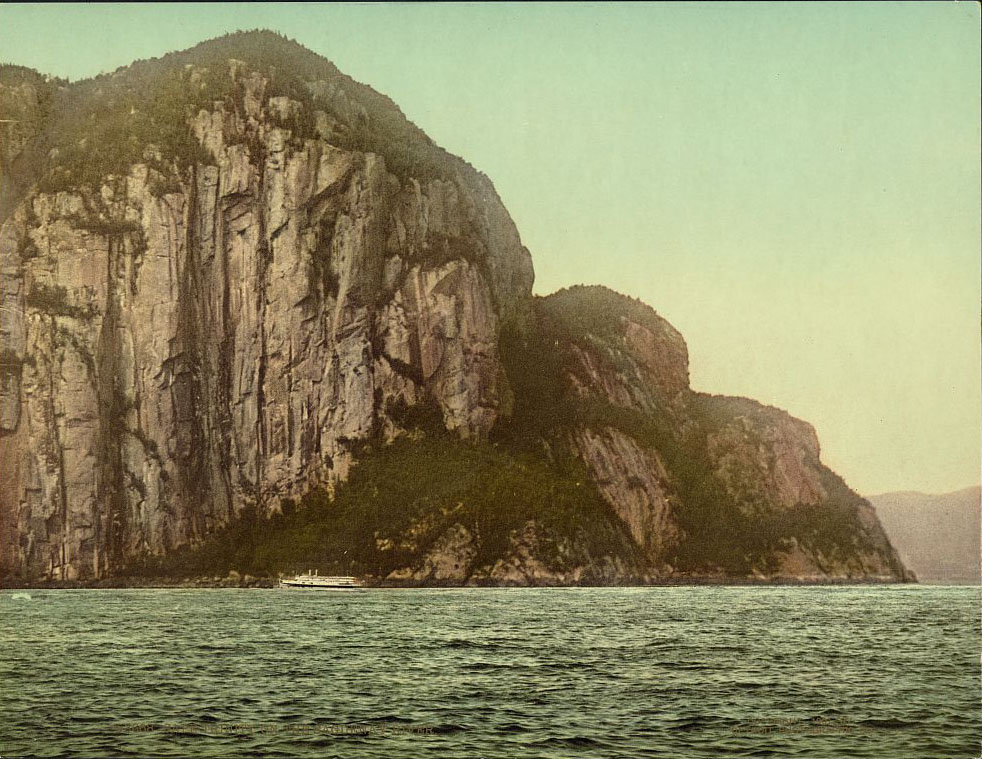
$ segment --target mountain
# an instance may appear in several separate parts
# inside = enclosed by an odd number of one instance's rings
[[[230,570],[270,575],[313,565],[403,583],[563,584],[742,579],[903,580],[908,576],[868,504],[822,464],[813,427],[752,400],[704,395],[690,389],[684,338],[650,307],[601,287],[578,287],[534,298],[531,257],[487,176],[433,144],[389,99],[343,75],[332,63],[271,31],[228,36],[73,85],[16,67],[0,67],[0,107],[19,118],[3,124],[2,290],[0,572],[12,582],[91,581],[128,576],[221,575]]]
[[[982,584],[982,549],[980,515],[982,511],[982,490],[977,486],[945,494],[927,494],[916,492],[892,492],[869,497],[887,534],[906,564],[923,581]]]

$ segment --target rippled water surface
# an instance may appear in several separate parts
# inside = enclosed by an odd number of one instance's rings
[[[977,757],[980,753],[980,596],[975,588],[883,586],[879,587],[379,590],[356,592],[284,590],[151,590],[5,591],[0,594],[0,757],[236,757],[240,756],[369,757],[745,757]]]

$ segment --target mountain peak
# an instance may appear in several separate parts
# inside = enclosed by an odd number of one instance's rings
[[[156,58],[140,60],[110,73],[66,85],[20,66],[5,66],[0,79],[3,111],[25,112],[30,127],[13,142],[5,139],[3,219],[36,179],[45,191],[97,188],[111,176],[124,176],[131,166],[145,161],[148,154],[158,156],[159,169],[167,176],[184,170],[195,161],[213,162],[191,136],[191,121],[201,112],[217,108],[241,125],[226,138],[256,145],[257,118],[268,126],[289,128],[289,138],[299,145],[309,139],[323,139],[339,148],[383,156],[390,171],[403,177],[452,179],[458,172],[477,174],[469,164],[443,150],[405,116],[393,100],[343,74],[331,61],[277,32],[259,29],[232,33]],[[268,110],[270,100],[283,96],[295,103],[287,120]],[[260,111],[247,113],[244,94],[249,87]],[[15,83],[33,87],[37,98],[13,91]],[[246,80],[254,73],[261,79],[249,84]],[[243,66],[228,65],[230,61],[241,61]],[[36,100],[43,108],[31,107]]]
[[[138,68],[149,62],[159,61],[169,67],[182,67],[190,64],[206,66],[231,59],[241,60],[261,71],[265,71],[273,67],[289,68],[294,75],[306,80],[311,80],[334,76],[340,73],[336,66],[327,59],[285,35],[268,29],[257,29],[245,31],[238,31],[204,41],[184,50],[172,52],[158,58],[135,62],[116,71]]]

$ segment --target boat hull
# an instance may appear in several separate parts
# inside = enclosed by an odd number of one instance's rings
[[[362,590],[362,585],[355,577],[339,577],[321,576],[314,574],[300,575],[290,579],[282,579],[279,587],[290,588],[332,590]]]
[[[325,585],[308,584],[288,582],[281,582],[279,587],[283,588],[325,590],[348,591],[358,591],[365,589],[359,586],[347,586]]]

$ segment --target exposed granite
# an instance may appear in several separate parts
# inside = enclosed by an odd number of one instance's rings
[[[215,158],[215,165],[197,165],[183,180],[161,193],[166,178],[142,163],[94,192],[32,194],[2,228],[3,307],[2,339],[18,365],[3,373],[0,422],[4,434],[2,563],[36,576],[69,579],[105,576],[138,552],[156,553],[197,540],[252,503],[268,514],[284,496],[300,496],[316,483],[332,484],[346,476],[354,445],[380,429],[390,438],[401,431],[388,411],[396,403],[438,403],[447,427],[467,438],[484,438],[498,416],[502,390],[496,350],[501,318],[519,318],[530,296],[533,270],[513,224],[487,182],[463,171],[456,181],[397,179],[378,155],[341,150],[318,138],[299,142],[275,121],[301,104],[265,94],[267,79],[234,65],[231,72],[244,91],[244,111],[202,110],[192,122],[193,133]]]

